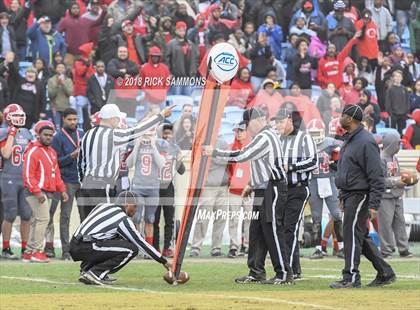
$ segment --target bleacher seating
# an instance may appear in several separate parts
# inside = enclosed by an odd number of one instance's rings
[[[229,120],[234,123],[239,123],[242,119],[243,113],[243,109],[238,108],[240,107],[231,106],[227,106],[224,110],[224,118]]]

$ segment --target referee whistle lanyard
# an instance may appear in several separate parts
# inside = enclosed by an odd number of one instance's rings
[[[61,130],[63,133],[73,145],[76,149],[79,148],[80,144],[80,134],[78,130],[76,128],[76,133],[77,139],[76,143],[71,136],[67,132],[63,127]]]

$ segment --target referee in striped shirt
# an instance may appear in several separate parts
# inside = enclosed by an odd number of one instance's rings
[[[288,186],[287,201],[285,210],[284,221],[285,239],[287,244],[289,264],[292,269],[295,279],[300,279],[301,273],[298,237],[300,223],[303,217],[304,209],[305,205],[309,198],[310,192],[308,187],[312,171],[318,167],[318,160],[315,143],[310,135],[305,132],[301,114],[297,111],[293,111],[286,109],[280,109],[275,118],[276,126],[278,132],[281,138],[283,152],[285,156],[284,168],[287,172]]]
[[[143,122],[139,123],[136,127],[127,129],[119,129],[121,120],[125,118],[126,114],[121,112],[116,104],[106,104],[101,109],[99,113],[100,125],[87,131],[82,140],[78,160],[78,167],[79,179],[81,183],[81,189],[78,196],[78,203],[83,214],[79,214],[82,222],[96,205],[105,201],[110,202],[110,198],[115,196],[115,187],[120,165],[120,154],[122,149],[130,142],[141,136],[146,132],[158,125],[166,117],[171,116],[171,108],[166,108],[159,114],[150,118]]]
[[[236,283],[286,284],[294,281],[289,267],[282,223],[285,203],[287,198],[286,174],[282,166],[283,156],[279,137],[272,128],[268,125],[265,113],[260,108],[253,108],[244,112],[243,119],[247,125],[247,129],[253,137],[252,141],[241,150],[229,151],[216,150],[209,146],[204,146],[204,155],[210,156],[230,162],[242,162],[251,161],[251,184],[244,189],[243,196],[248,196],[253,190],[255,194],[253,209],[253,215],[258,213],[258,219],[252,218],[250,226],[248,262],[249,274],[236,279]],[[266,281],[265,261],[268,250],[276,276]]]
[[[118,271],[122,268],[141,251],[163,265],[168,271],[171,265],[153,246],[149,245],[137,231],[131,218],[135,214],[137,206],[137,200],[135,194],[131,192],[125,191],[118,196],[115,204],[105,203],[97,205],[78,228],[74,234],[70,243],[70,253],[74,261],[82,261],[79,281],[86,284],[101,285],[110,285],[116,280],[108,275]]]

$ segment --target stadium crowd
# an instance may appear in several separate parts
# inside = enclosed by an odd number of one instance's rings
[[[240,69],[232,84],[226,105],[235,107],[240,111],[255,108],[264,110],[269,120],[275,118],[280,108],[300,112],[304,126],[318,145],[330,143],[318,149],[319,167],[313,174],[314,186],[309,205],[321,204],[321,211],[312,215],[317,249],[311,258],[321,258],[326,255],[327,242],[341,216],[338,206],[338,195],[333,180],[326,190],[324,180],[335,177],[336,148],[340,146],[343,133],[338,121],[344,106],[357,105],[363,110],[363,123],[375,136],[382,149],[388,191],[384,195],[376,228],[380,236],[382,255],[387,258],[397,247],[402,257],[411,257],[404,229],[403,207],[399,199],[403,196],[405,184],[396,181],[400,173],[395,156],[401,145],[405,149],[418,149],[420,145],[420,5],[415,0],[222,0],[218,1],[58,0],[2,0],[0,4],[0,108],[3,112],[3,126],[0,130],[0,148],[3,165],[1,180],[3,258],[17,259],[9,244],[13,221],[20,215],[23,259],[44,263],[55,256],[53,217],[60,199],[60,233],[63,259],[71,259],[69,251],[69,225],[71,209],[80,187],[77,162],[83,134],[106,118],[103,107],[114,102],[128,116],[121,128],[158,114],[176,98],[188,98],[200,92],[203,85],[143,83],[149,80],[207,77],[207,51],[215,43],[228,42],[240,53]],[[177,118],[168,119],[155,131],[149,132],[123,150],[115,194],[131,187],[143,200],[134,218],[137,229],[144,229],[145,240],[160,251],[159,222],[162,212],[165,219],[163,255],[171,258],[174,234],[174,173],[184,173],[183,156],[192,146],[196,118],[194,101],[186,100]],[[225,164],[214,159],[199,208],[211,211],[251,211],[250,197],[241,197],[250,177],[249,163]],[[249,220],[243,220],[242,239],[237,235],[239,220],[235,218],[228,220],[230,240],[228,257],[248,254]],[[250,141],[245,124],[239,122],[230,128],[235,132],[234,141],[225,141],[221,134],[216,148],[239,150]],[[204,218],[196,222],[190,255],[199,257],[210,219]],[[223,256],[221,244],[226,219],[216,218],[213,222],[211,256]],[[324,199],[330,209],[331,219],[322,238],[320,224]],[[341,242],[334,240],[336,255],[344,256]],[[81,222],[86,216],[82,206],[78,206]],[[134,167],[134,178],[128,179],[130,167]],[[36,164],[37,160],[47,163],[45,169]],[[42,198],[41,191],[48,193],[48,199]],[[47,152],[41,150],[51,145]]]

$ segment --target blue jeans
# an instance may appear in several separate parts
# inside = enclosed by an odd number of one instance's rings
[[[17,54],[20,62],[21,61],[25,61],[27,53],[27,46],[26,45],[19,48],[18,49]]]
[[[85,96],[76,96],[75,99],[75,106],[71,106],[77,111],[78,119],[78,124],[81,129],[83,126],[83,108],[86,106],[88,106],[89,112],[90,115],[90,104],[87,97]]]
[[[172,86],[169,92],[170,95],[179,95],[190,96],[193,90],[193,87],[187,86]]]

